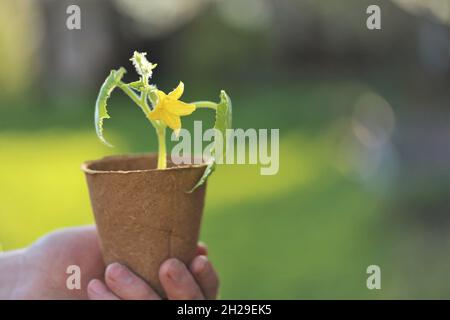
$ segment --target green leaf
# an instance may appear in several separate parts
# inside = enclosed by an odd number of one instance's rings
[[[228,146],[228,142],[226,138],[226,130],[232,128],[232,105],[231,101],[229,97],[223,89],[220,94],[220,101],[217,105],[216,112],[216,116],[214,128],[220,132],[222,136],[222,140],[223,144],[222,146],[222,150],[218,150],[220,144],[214,145],[213,156],[215,156],[219,151],[218,157],[225,157],[227,148]]]
[[[219,131],[222,136],[222,146],[218,144],[213,146],[214,148],[211,153],[212,157],[211,162],[209,163],[202,176],[197,183],[188,193],[192,193],[194,191],[199,187],[204,184],[208,177],[214,172],[216,165],[216,152],[219,147],[222,147],[219,156],[225,157],[228,142],[226,139],[226,130],[231,128],[232,124],[232,105],[231,100],[223,89],[220,94],[220,101],[217,105],[216,110],[216,116],[214,128]]]
[[[202,176],[196,184],[191,190],[187,191],[187,193],[191,193],[195,191],[198,188],[205,183],[208,177],[214,172],[216,165],[215,160],[213,159],[211,159],[211,161],[207,166]]]
[[[110,117],[107,111],[107,102],[110,95],[112,91],[116,88],[126,71],[122,66],[119,70],[112,70],[109,75],[105,80],[101,87],[96,101],[95,110],[95,126],[97,135],[100,140],[107,145],[111,146],[105,139],[103,135],[103,119],[111,118]]]
[[[128,84],[128,85],[134,89],[141,91],[145,88],[145,86],[143,82],[139,80],[137,81],[135,81]]]

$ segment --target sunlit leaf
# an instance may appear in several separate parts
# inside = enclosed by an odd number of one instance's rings
[[[128,84],[130,87],[137,90],[142,91],[145,87],[144,83],[142,81],[138,80],[139,81],[135,81]]]
[[[214,128],[222,135],[222,145],[216,144],[213,151],[213,156],[223,157],[226,155],[226,151],[228,146],[228,142],[226,138],[226,130],[232,128],[232,105],[231,101],[229,97],[223,89],[220,94],[220,101],[217,106],[216,112],[216,116]],[[222,146],[222,150],[218,149]]]
[[[191,190],[187,191],[187,193],[191,193],[195,191],[198,188],[205,183],[208,177],[214,172],[216,165],[215,160],[213,159],[211,159],[211,161],[207,166],[202,176],[196,184]]]
[[[216,111],[216,116],[214,128],[217,130],[217,133],[222,135],[222,142],[220,145],[216,139],[215,141],[216,143],[211,153],[212,155],[211,163],[208,165],[199,181],[197,183],[189,192],[190,193],[194,191],[199,187],[204,184],[208,177],[214,172],[215,168],[216,160],[216,156],[225,157],[228,144],[226,137],[226,130],[231,129],[232,123],[232,105],[231,100],[223,89],[220,94],[220,101],[217,106]],[[219,150],[220,147],[223,150]]]
[[[109,97],[111,93],[116,87],[126,72],[125,68],[121,68],[118,70],[112,70],[109,75],[105,80],[101,87],[96,101],[95,112],[95,126],[97,135],[100,140],[107,145],[111,146],[105,139],[103,135],[103,120],[110,117],[107,111],[107,102]]]

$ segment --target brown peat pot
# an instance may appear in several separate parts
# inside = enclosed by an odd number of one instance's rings
[[[163,170],[156,169],[157,159],[156,153],[146,155],[134,155],[112,156],[97,160],[85,162],[82,167],[86,177],[92,206],[99,236],[100,245],[105,263],[118,262],[127,266],[145,280],[160,294],[164,296],[158,277],[159,266],[167,259],[175,257],[187,264],[195,257],[204,203],[206,183],[192,193],[188,193],[201,177],[207,165],[175,165],[168,159],[168,168]]]

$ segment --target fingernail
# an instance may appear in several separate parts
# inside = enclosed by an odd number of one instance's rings
[[[99,280],[94,280],[90,283],[89,288],[89,290],[98,295],[102,295],[106,292],[105,287]]]
[[[133,278],[131,274],[126,267],[118,263],[114,263],[110,265],[109,265],[107,269],[107,274],[115,281],[122,284],[129,284],[132,282]]]
[[[168,275],[173,281],[178,283],[182,281],[183,277],[183,270],[184,272],[183,263],[176,259],[171,259],[170,262],[168,270]]]
[[[193,269],[195,273],[202,273],[206,268],[208,262],[208,258],[205,256],[199,256],[195,258]]]

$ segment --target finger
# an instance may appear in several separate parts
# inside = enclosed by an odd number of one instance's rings
[[[125,266],[118,263],[112,263],[106,268],[105,275],[106,284],[116,295],[123,299],[130,300],[159,300],[161,299],[149,285],[142,279],[133,273]]]
[[[159,272],[160,281],[169,299],[178,300],[194,300],[205,299],[200,288],[187,268],[182,262],[173,258],[165,261],[162,265]]]
[[[208,255],[208,250],[206,244],[202,242],[199,242],[197,248],[196,255],[206,255],[204,256]]]
[[[219,281],[218,276],[211,263],[206,256],[201,255],[194,258],[190,266],[190,270],[196,281],[202,290],[204,295],[208,299],[216,299],[217,297],[219,286]]]
[[[103,282],[97,279],[94,279],[89,282],[87,289],[88,296],[90,300],[119,300],[119,298],[110,291]]]

